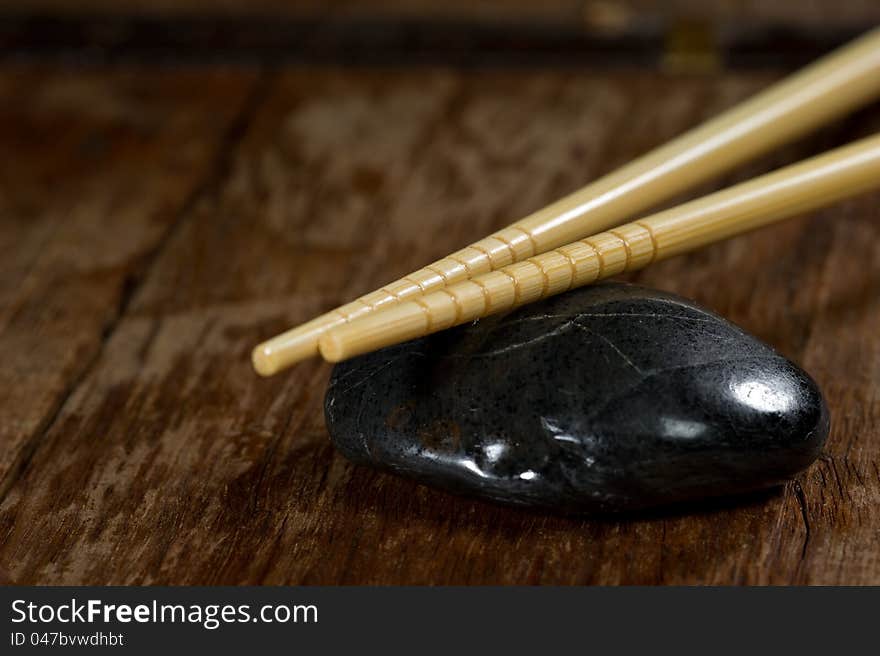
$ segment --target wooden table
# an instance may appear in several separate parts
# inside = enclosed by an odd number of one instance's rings
[[[351,464],[335,453],[324,428],[322,405],[329,367],[313,361],[266,381],[251,372],[248,352],[257,341],[386,282],[514,220],[760,89],[784,72],[770,67],[698,75],[598,66],[561,69],[542,65],[486,68],[212,65],[81,64],[10,59],[0,66],[0,568],[6,582],[50,584],[429,584],[880,583],[880,193],[863,197],[650,268],[633,279],[694,298],[733,320],[803,366],[821,384],[832,412],[832,432],[820,461],[781,489],[761,495],[619,519],[574,519],[512,509],[454,496]],[[880,107],[875,106],[693,193],[703,193],[880,129]]]

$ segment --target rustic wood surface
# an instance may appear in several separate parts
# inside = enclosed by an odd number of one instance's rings
[[[249,350],[256,342],[464,245],[539,207],[752,93],[777,77],[776,71],[686,77],[622,71],[612,72],[289,69],[83,69],[6,64],[0,75],[0,578],[20,584],[423,584],[880,583],[880,194],[870,195],[654,266],[632,278],[694,298],[758,335],[811,372],[826,393],[834,427],[817,464],[777,491],[625,518],[576,519],[512,509],[454,496],[351,464],[335,453],[324,428],[322,404],[329,366],[312,361],[272,379],[260,379],[249,369]],[[699,194],[880,129],[880,108],[875,107],[694,192]]]

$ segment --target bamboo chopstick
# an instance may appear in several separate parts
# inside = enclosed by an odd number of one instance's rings
[[[620,224],[626,219],[690,187],[858,107],[880,94],[880,29],[876,29],[728,111],[566,197],[496,233],[387,286],[258,345],[251,354],[255,370],[262,375],[270,375],[317,353],[318,339],[329,330],[411,298],[539,254],[575,240]]]
[[[383,347],[422,336],[577,287],[664,259],[832,202],[880,186],[880,134],[687,203],[494,271],[379,311],[327,332],[320,340],[320,353],[329,361],[339,361]]]

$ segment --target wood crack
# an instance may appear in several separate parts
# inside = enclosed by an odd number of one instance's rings
[[[800,514],[804,525],[805,535],[801,551],[800,561],[803,562],[805,559],[811,535],[811,531],[806,500],[804,492],[798,480],[792,481],[792,488],[800,510]]]

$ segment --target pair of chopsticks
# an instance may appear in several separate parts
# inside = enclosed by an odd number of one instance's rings
[[[549,206],[472,245],[361,298],[258,345],[252,353],[255,370],[266,377],[318,353],[334,362],[444,329],[650,264],[880,186],[880,135],[867,138],[676,207],[626,224],[622,221],[674,195],[791,140],[875,99],[880,93],[880,29],[876,29],[728,111]]]

